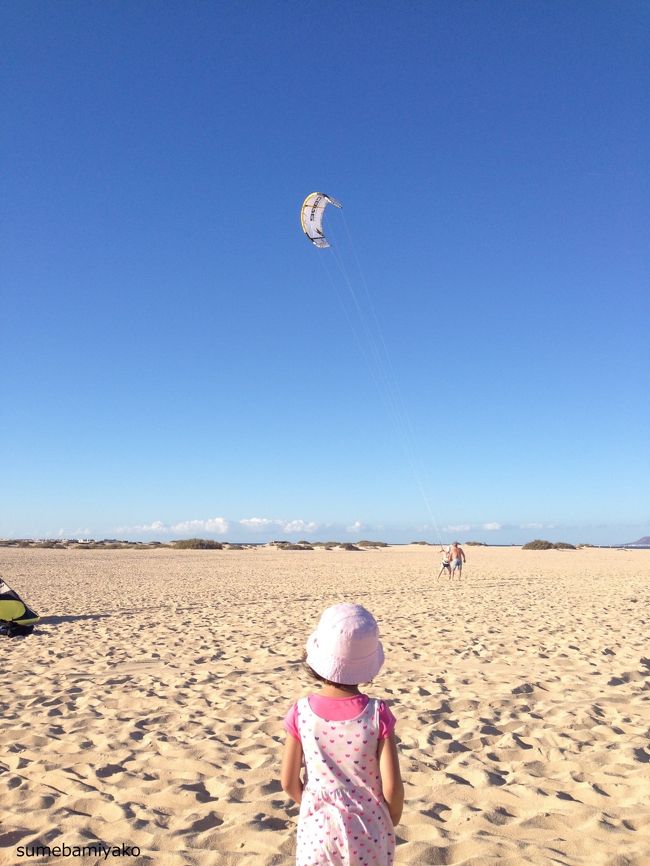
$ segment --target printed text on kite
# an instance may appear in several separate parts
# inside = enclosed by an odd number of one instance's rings
[[[325,236],[323,229],[323,220],[325,208],[330,204],[338,208],[342,207],[341,203],[335,199],[321,192],[314,192],[307,196],[303,203],[301,210],[301,222],[303,230],[309,240],[318,248],[328,248],[330,244]]]

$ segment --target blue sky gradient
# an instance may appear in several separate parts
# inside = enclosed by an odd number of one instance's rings
[[[0,8],[3,122],[2,400],[0,536],[71,536],[165,538],[195,535],[257,540],[276,537],[474,538],[503,543],[545,538],[613,544],[650,533],[649,354],[650,6],[640,2],[506,2],[274,4],[15,2]],[[314,189],[340,198],[345,210],[325,215],[336,252],[313,249],[299,230],[299,204]],[[403,408],[395,423],[385,404],[395,397]]]

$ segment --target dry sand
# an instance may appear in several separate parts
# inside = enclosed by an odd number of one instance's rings
[[[239,551],[68,551],[0,549],[0,572],[45,618],[37,633],[23,640],[0,639],[0,862],[45,862],[18,856],[18,845],[107,843],[139,846],[142,855],[130,864],[291,866],[297,809],[290,807],[278,783],[283,716],[293,699],[310,690],[299,664],[304,641],[325,606],[345,599],[364,603],[379,619],[388,661],[369,693],[388,698],[397,717],[407,801],[398,834],[397,864],[648,866],[650,859],[650,551],[530,551],[470,548],[463,581],[435,580],[440,558],[435,549],[411,546],[364,552],[251,550]],[[93,858],[71,862],[116,862]]]

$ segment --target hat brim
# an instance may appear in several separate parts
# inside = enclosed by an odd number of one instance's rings
[[[369,682],[375,678],[383,665],[385,657],[381,641],[377,641],[377,646],[374,652],[364,658],[352,660],[335,657],[325,653],[318,643],[317,633],[313,632],[307,641],[307,650],[306,663],[319,675],[330,682],[343,685],[356,685]]]

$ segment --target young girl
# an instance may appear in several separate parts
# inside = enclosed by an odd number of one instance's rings
[[[392,866],[396,839],[392,827],[400,821],[404,795],[394,734],[395,718],[385,703],[361,693],[358,685],[373,680],[385,660],[375,619],[363,606],[352,604],[339,604],[325,610],[315,631],[307,641],[306,667],[321,684],[320,693],[299,699],[290,709],[285,719],[286,739],[281,776],[283,790],[300,805],[296,866]],[[300,775],[304,759],[304,780]]]

